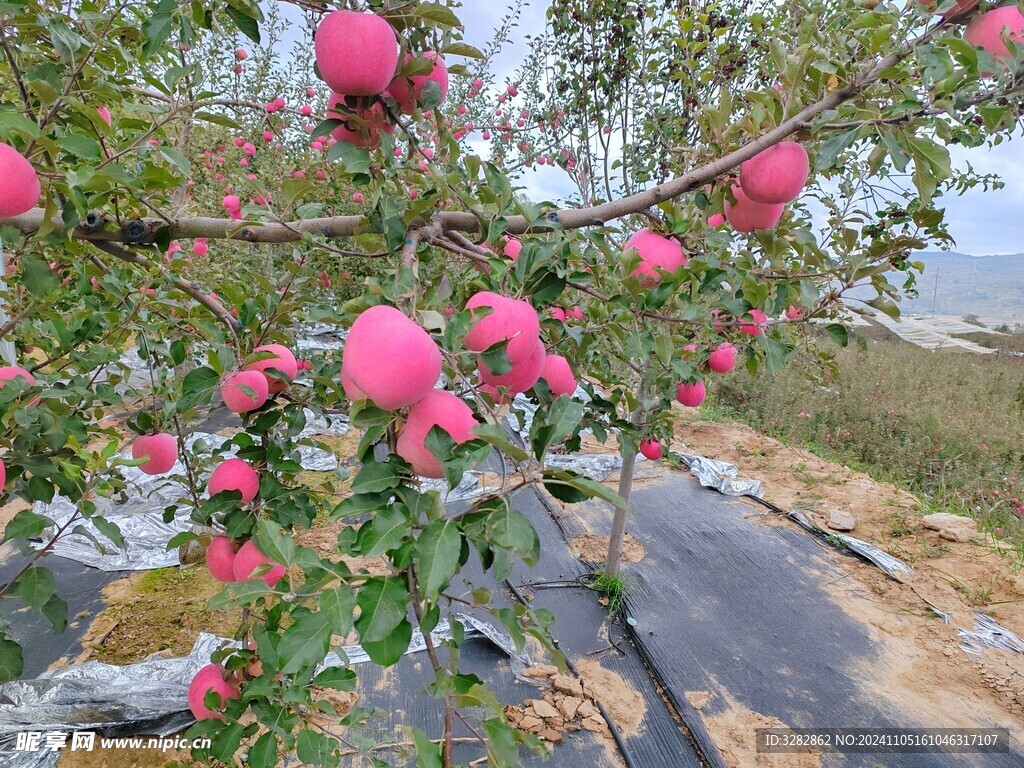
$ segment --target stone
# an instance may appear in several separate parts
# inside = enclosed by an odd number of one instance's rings
[[[542,729],[544,725],[543,721],[535,717],[525,714],[518,724],[518,727],[522,730],[535,733]]]
[[[559,718],[559,711],[551,704],[543,700],[534,700],[529,702],[533,710],[538,717],[546,719],[551,718]]]
[[[534,679],[544,679],[553,677],[558,674],[558,668],[552,665],[542,664],[536,664],[525,669],[523,672],[524,676]]]
[[[560,744],[563,740],[563,735],[557,731],[551,728],[540,731],[538,735],[544,740],[554,744]]]
[[[559,674],[552,678],[552,687],[557,691],[566,695],[580,697],[582,696],[583,690],[579,679],[569,675],[563,675]]]
[[[595,715],[599,715],[599,711],[594,704],[589,701],[584,700],[580,706],[578,712],[578,716],[582,718],[588,718]]]
[[[573,697],[565,697],[558,702],[558,707],[565,720],[570,721],[574,720],[583,702],[581,699]]]
[[[922,522],[925,527],[932,530],[938,531],[940,538],[952,541],[964,542],[969,541],[977,534],[977,526],[976,521],[970,518],[948,513],[934,513],[923,517]]]
[[[840,531],[853,531],[856,525],[856,519],[852,514],[844,510],[837,509],[833,509],[829,512],[829,516],[826,523],[829,528]]]

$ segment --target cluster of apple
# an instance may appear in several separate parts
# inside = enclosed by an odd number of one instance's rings
[[[430,81],[438,85],[442,103],[448,92],[448,74],[443,58],[435,51],[424,51],[419,57],[406,53],[406,62],[420,57],[434,64],[429,72],[408,77],[396,76],[399,60],[399,45],[394,31],[388,22],[375,14],[340,10],[326,14],[318,26],[314,41],[316,64],[321,77],[332,91],[328,101],[328,117],[343,121],[331,132],[334,138],[357,146],[373,148],[379,144],[381,132],[392,133],[395,128],[381,99],[386,95],[397,103],[402,113],[412,115],[425,87]]]
[[[341,369],[341,382],[350,401],[368,400],[381,410],[409,409],[396,444],[396,450],[422,477],[443,477],[443,467],[425,444],[431,427],[438,425],[458,444],[468,441],[477,422],[472,409],[457,395],[436,387],[442,371],[442,353],[428,333],[396,308],[380,304],[363,311],[354,322],[346,340]],[[509,395],[528,391],[543,377],[553,396],[573,393],[577,383],[565,358],[547,353],[540,337],[540,323],[535,309],[526,301],[513,299],[489,292],[479,292],[466,303],[474,320],[465,340],[466,348],[478,355],[494,345],[507,341],[506,353],[512,369],[501,375],[494,374],[479,357],[480,391],[493,395]],[[488,314],[473,311],[487,308]]]

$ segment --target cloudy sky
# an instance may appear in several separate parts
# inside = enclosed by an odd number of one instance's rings
[[[980,189],[972,190],[960,197],[950,196],[943,199],[950,233],[956,239],[956,250],[973,255],[981,255],[1024,252],[1024,138],[1018,137],[992,149],[980,148],[969,150],[951,148],[954,163],[963,168],[968,162],[978,173],[998,173],[1006,185],[1003,189],[985,192]],[[522,39],[526,34],[539,32],[543,27],[547,0],[524,0],[520,21],[512,39],[495,62],[497,82],[501,82],[518,67],[525,50]],[[467,42],[483,48],[491,38],[493,31],[508,10],[507,0],[464,0],[464,6],[457,11],[464,24]],[[573,186],[559,169],[540,167],[524,175],[522,182],[534,199],[557,199],[572,193]],[[472,142],[476,151],[486,151],[486,145],[481,141]]]

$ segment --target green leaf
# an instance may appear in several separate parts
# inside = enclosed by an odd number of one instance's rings
[[[354,610],[356,606],[356,593],[351,587],[339,587],[325,590],[321,595],[319,602],[320,611],[325,615],[333,635],[346,636],[352,629],[354,616]]]
[[[19,577],[13,590],[16,595],[20,597],[29,605],[34,608],[41,609],[54,595],[56,590],[54,577],[50,569],[36,565],[30,568]]]
[[[33,253],[25,256],[22,262],[22,282],[29,293],[38,298],[44,297],[58,286],[59,281],[54,272],[50,269],[49,264],[38,255]]]
[[[259,534],[259,550],[268,557],[280,564],[290,565],[295,557],[296,547],[294,539],[281,531],[280,527],[276,522],[264,518],[259,521],[257,526]]]
[[[412,626],[408,620],[404,618],[383,640],[370,642],[365,640],[361,641],[361,645],[373,662],[382,666],[389,666],[395,664],[407,650],[412,636]]]
[[[371,462],[364,465],[353,479],[351,488],[354,493],[376,493],[396,487],[401,483],[402,477],[401,471],[396,463],[386,462]]]
[[[327,667],[312,680],[313,685],[321,686],[341,691],[350,691],[355,690],[357,682],[357,677],[354,671],[348,668],[342,667]]]
[[[426,598],[435,599],[449,582],[458,568],[462,545],[462,537],[454,522],[450,520],[435,520],[426,527],[417,540],[416,547],[418,566],[419,585]]]
[[[108,538],[118,549],[123,549],[125,545],[123,536],[118,525],[100,516],[93,516],[90,520],[102,534]]]
[[[173,17],[169,14],[159,13],[148,16],[142,25],[142,31],[145,42],[142,51],[142,58],[149,58],[155,54],[163,48],[173,29]]]
[[[48,527],[53,525],[53,521],[46,517],[37,514],[28,508],[19,512],[10,520],[5,529],[3,541],[8,541],[14,539],[28,539],[37,537]]]
[[[261,40],[258,21],[254,18],[243,11],[229,5],[226,9],[227,14],[241,33],[259,45]]]
[[[398,505],[392,505],[377,512],[369,522],[360,531],[359,541],[362,554],[366,557],[375,557],[400,546],[409,527],[409,522],[406,516]]]
[[[321,662],[329,650],[332,630],[327,618],[322,612],[297,615],[293,625],[286,630],[277,649],[279,657],[286,661],[281,671],[286,674],[294,673],[306,667],[312,667]]]
[[[357,147],[345,141],[338,141],[329,150],[327,156],[327,162],[340,161],[345,172],[351,175],[362,173],[368,173],[370,169],[370,154],[367,149]]]
[[[816,154],[814,164],[816,172],[821,172],[832,168],[836,163],[838,156],[858,138],[859,127],[845,132],[833,134],[821,144]]]
[[[425,2],[419,4],[414,11],[414,15],[420,18],[439,26],[454,27],[461,27],[461,22],[451,9],[445,6],[432,2]]]
[[[602,484],[571,472],[560,470],[545,470],[543,474],[545,488],[557,499],[571,503],[577,503],[588,498],[599,498],[620,509],[625,508],[625,502],[616,492]]]
[[[19,644],[5,634],[0,637],[0,682],[6,682],[19,679],[23,672],[24,666],[22,649]]]
[[[506,501],[487,518],[486,533],[489,541],[499,547],[517,552],[523,555],[526,561],[535,560],[539,550],[539,539],[535,530],[529,520],[521,513],[513,509]]]
[[[228,116],[223,114],[200,111],[194,114],[195,118],[202,121],[237,130],[242,130],[242,126],[237,122]]]
[[[275,768],[278,762],[278,748],[276,735],[268,731],[261,735],[248,751],[246,763],[251,768]]]
[[[583,415],[584,409],[583,403],[567,397],[559,397],[553,403],[548,412],[542,416],[539,412],[535,418],[531,427],[531,445],[536,459],[541,460],[550,446],[561,442],[577,428]]]
[[[58,634],[64,632],[67,627],[68,611],[67,602],[55,594],[40,608],[42,614],[48,619],[54,632]]]
[[[441,52],[446,55],[454,55],[483,60],[485,56],[480,50],[471,45],[461,42],[457,42],[448,45]]]
[[[429,736],[423,731],[417,728],[411,728],[412,735],[416,750],[416,768],[443,768],[443,762],[441,750],[443,745],[432,742]]]
[[[404,578],[391,576],[370,577],[359,590],[357,602],[360,609],[360,615],[355,624],[360,636],[360,642],[364,645],[385,640],[402,621],[406,620],[408,594]]]
[[[834,323],[827,326],[825,329],[828,334],[833,341],[843,347],[847,346],[849,342],[849,334],[848,330],[843,324]]]

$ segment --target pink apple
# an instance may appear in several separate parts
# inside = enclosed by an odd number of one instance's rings
[[[708,365],[711,370],[716,373],[723,374],[729,372],[736,365],[736,350],[734,346],[728,343],[723,343],[716,348],[709,356],[708,361]]]
[[[393,79],[398,63],[398,42],[394,31],[386,20],[373,14],[340,10],[329,13],[323,17],[316,32],[314,42],[316,64],[321,77],[333,91],[358,96],[372,96],[382,93]]]
[[[723,213],[718,213],[706,218],[706,224],[715,229],[725,223],[725,217]]]
[[[278,344],[268,344],[255,347],[253,352],[273,353],[275,357],[262,360],[247,365],[245,370],[264,372],[272,369],[283,375],[290,384],[295,378],[298,371],[296,360],[293,354],[288,348]],[[287,383],[275,378],[267,376],[268,392],[272,394],[280,393],[286,389]]]
[[[660,268],[671,273],[686,266],[688,260],[678,240],[672,237],[654,233],[647,227],[633,234],[624,245],[625,250],[635,250],[640,257],[641,263],[631,274],[640,277],[646,285],[656,285],[662,280],[656,269]]]
[[[500,387],[513,394],[525,392],[534,386],[543,372],[546,358],[546,352],[542,342],[538,339],[534,344],[534,349],[528,356],[517,362],[512,364],[511,370],[501,375],[493,375],[481,361],[479,367],[481,382],[486,386],[485,391],[494,393]]]
[[[740,330],[752,336],[758,336],[763,335],[765,327],[767,326],[767,316],[762,310],[756,309],[752,309],[740,319],[752,318],[753,323],[744,323],[739,326]]]
[[[796,142],[784,141],[772,146],[741,164],[740,180],[744,194],[752,201],[765,204],[785,204],[797,198],[806,183],[810,168],[808,156],[802,145]]]
[[[354,107],[348,108],[345,95],[333,91],[328,101],[327,117],[344,121],[331,131],[331,137],[338,141],[344,141],[358,147],[375,149],[380,143],[380,132],[392,134],[396,127],[389,122],[386,110],[380,102],[371,103],[364,97],[356,99]]]
[[[97,112],[101,119],[109,126],[111,126],[111,115],[108,108],[103,105],[97,106]]]
[[[241,493],[241,499],[243,503],[251,503],[256,497],[259,490],[259,477],[256,471],[244,460],[237,458],[229,458],[222,461],[214,470],[209,479],[207,489],[210,496],[226,491],[237,491]]]
[[[682,383],[677,387],[676,398],[679,403],[687,407],[695,408],[700,406],[706,398],[706,389],[703,381],[698,381],[694,383]]]
[[[258,567],[265,564],[275,566],[257,578],[262,578],[268,587],[273,588],[286,572],[285,566],[276,563],[261,552],[256,546],[252,540],[248,540],[240,548],[234,558],[233,571],[235,581],[248,581],[252,576],[253,571]]]
[[[1010,56],[1009,49],[1003,41],[1003,33],[1007,30],[1007,36],[1016,45],[1024,44],[1024,16],[1016,5],[1005,5],[974,16],[965,29],[964,38],[973,45],[980,47],[993,56],[1003,58]]]
[[[484,290],[472,296],[465,306],[473,316],[474,322],[465,338],[465,346],[472,351],[479,353],[503,340],[509,340],[506,349],[507,357],[512,364],[522,361],[533,353],[540,336],[539,320],[535,310],[528,302],[509,298]],[[491,312],[484,317],[482,312],[474,312],[483,308],[490,308]]]
[[[442,465],[424,444],[431,428],[438,424],[458,445],[471,439],[471,431],[477,424],[471,408],[462,400],[450,392],[434,389],[411,407],[405,425],[398,438],[396,448],[398,454],[411,464],[416,473],[426,477],[439,478],[444,476]]]
[[[246,413],[261,407],[266,403],[269,396],[268,380],[264,374],[258,371],[248,370],[243,370],[229,376],[221,383],[220,392],[223,401],[227,408],[236,413]]]
[[[353,324],[346,341],[342,363],[342,382],[349,400],[369,399],[378,407],[385,410],[394,410],[412,405],[433,389],[440,375],[442,365],[440,351],[429,334],[394,307],[379,305],[365,310]]]
[[[238,699],[240,695],[237,681],[233,678],[226,679],[226,672],[220,665],[212,663],[201,668],[192,680],[188,688],[187,699],[189,708],[197,720],[212,718],[222,718],[220,712],[210,710],[205,704],[205,698],[208,692],[212,691],[220,695],[222,708],[229,699]]]
[[[545,358],[544,366],[540,378],[546,381],[553,397],[564,395],[572,396],[577,387],[577,381],[566,359],[562,356],[554,354],[548,354]]]
[[[155,475],[162,474],[170,470],[177,461],[178,453],[177,439],[173,434],[161,433],[142,435],[136,438],[132,448],[132,458],[138,460],[148,458],[144,463],[139,465],[139,469],[146,474]]]
[[[36,384],[36,378],[27,370],[19,366],[13,365],[9,366],[4,366],[0,367],[0,387],[2,387],[3,383],[17,378],[21,378],[25,380],[29,386]]]
[[[504,243],[503,252],[505,256],[516,262],[523,246],[522,242],[519,240],[508,236],[504,236]]]
[[[433,67],[428,74],[409,77],[400,76],[393,79],[387,88],[387,92],[399,105],[402,112],[408,115],[413,114],[416,105],[421,99],[423,87],[429,82],[433,81],[439,85],[441,93],[441,104],[445,100],[448,89],[448,72],[443,58],[437,53],[433,51],[426,51],[418,57],[425,59],[433,63]],[[406,63],[417,57],[408,52],[405,58]]]
[[[235,57],[237,61],[242,61],[246,60],[248,55],[246,50],[240,48],[235,51]]]
[[[785,208],[784,204],[769,204],[759,203],[750,199],[744,192],[740,184],[734,182],[731,189],[736,202],[732,203],[727,197],[724,205],[726,218],[730,224],[737,232],[746,233],[761,229],[769,229],[775,226],[781,218]]]
[[[211,541],[206,551],[206,563],[208,571],[217,580],[222,582],[231,583],[236,581],[233,568],[237,549],[236,543],[224,536],[214,536]]]
[[[640,442],[639,446],[639,450],[642,455],[648,459],[654,461],[658,460],[663,456],[663,451],[659,441],[651,439],[645,439]]]
[[[15,148],[0,142],[0,178],[3,182],[0,186],[0,219],[11,218],[25,213],[37,205],[41,192],[40,183],[34,167]]]

